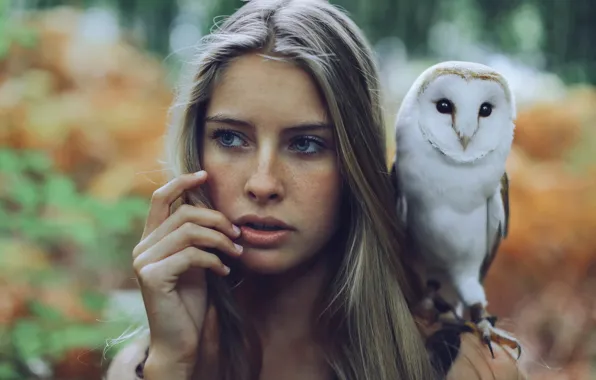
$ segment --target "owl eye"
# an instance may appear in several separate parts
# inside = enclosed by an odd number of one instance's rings
[[[482,117],[488,117],[492,112],[492,105],[488,103],[484,102],[480,107],[479,112],[479,116]]]
[[[439,113],[446,114],[452,114],[453,112],[453,106],[451,102],[447,99],[440,99],[436,104],[436,108]]]

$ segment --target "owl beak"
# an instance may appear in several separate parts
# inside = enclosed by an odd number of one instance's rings
[[[468,124],[463,123],[459,125],[453,123],[452,128],[456,134],[457,137],[464,151],[465,151],[478,130],[478,125]]]
[[[464,150],[466,150],[468,145],[469,145],[471,138],[467,136],[459,136],[459,141]]]

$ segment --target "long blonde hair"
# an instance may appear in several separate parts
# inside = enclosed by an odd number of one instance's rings
[[[327,359],[340,380],[394,380],[398,379],[427,380],[435,377],[422,337],[409,310],[420,295],[416,280],[405,267],[401,245],[403,234],[398,224],[392,197],[392,188],[386,164],[385,130],[379,94],[380,88],[376,66],[368,44],[358,27],[338,8],[322,0],[251,0],[223,22],[201,42],[197,57],[190,66],[189,77],[184,78],[171,112],[172,119],[167,136],[168,162],[172,176],[200,170],[200,151],[203,122],[211,91],[229,61],[246,53],[257,52],[293,63],[307,72],[317,85],[335,129],[340,167],[345,181],[348,219],[344,254],[340,257],[337,272],[332,274],[331,285],[322,297],[323,301],[318,322],[326,334],[323,338]],[[209,293],[217,310],[220,335],[220,378],[228,380],[257,380],[260,369],[260,353],[256,338],[235,303],[231,293],[229,280],[210,275],[208,279]],[[200,191],[189,195],[185,202],[208,205],[209,201]]]

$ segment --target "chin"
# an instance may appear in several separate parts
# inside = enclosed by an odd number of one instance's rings
[[[245,247],[244,253],[239,259],[245,269],[256,274],[271,275],[283,274],[307,266],[316,261],[319,255],[304,255],[288,249],[280,248],[267,248]]]
[[[260,274],[279,274],[285,272],[294,266],[293,260],[291,260],[287,252],[280,248],[267,248],[247,247],[245,246],[243,254],[239,259],[244,267],[248,270]]]

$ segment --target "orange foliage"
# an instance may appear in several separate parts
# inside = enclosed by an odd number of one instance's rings
[[[576,144],[581,132],[581,127],[578,113],[572,108],[566,106],[566,104],[559,104],[554,103],[539,103],[519,114],[516,123],[515,140],[515,144],[523,149],[530,156],[538,160],[559,159]]]
[[[102,366],[103,359],[100,350],[91,350],[87,348],[70,349],[54,367],[54,375],[56,379],[65,380],[92,379],[103,379]]]
[[[28,297],[27,290],[20,286],[15,286],[14,284],[6,283],[0,283],[0,326],[9,324],[16,319],[24,317],[28,315],[28,308],[27,303]]]
[[[87,189],[98,198],[113,199],[130,194],[149,195],[163,179],[158,161],[162,153],[162,136],[167,120],[167,110],[172,99],[171,90],[166,82],[166,75],[159,61],[121,41],[110,43],[89,42],[80,38],[77,28],[81,22],[79,12],[64,8],[41,14],[29,22],[39,33],[39,42],[33,50],[13,45],[7,60],[3,62],[0,78],[0,119],[5,127],[0,134],[0,146],[39,149],[49,153],[60,169],[76,179],[81,189]],[[154,172],[150,176],[137,173]]]

